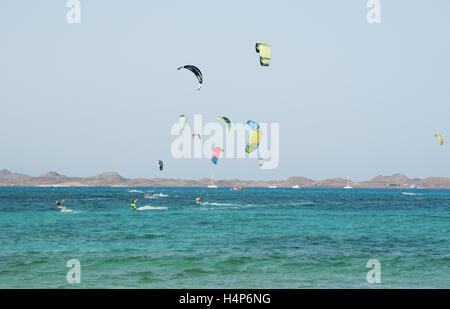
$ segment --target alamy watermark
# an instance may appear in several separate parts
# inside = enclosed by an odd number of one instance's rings
[[[68,0],[66,6],[66,7],[70,9],[68,10],[66,15],[66,19],[69,24],[72,24],[77,23],[77,24],[81,23],[81,4],[79,0]]]
[[[171,128],[171,135],[178,136],[171,144],[171,153],[174,158],[179,159],[183,158],[188,159],[195,158],[193,159],[211,158],[212,151],[216,146],[224,149],[221,159],[263,158],[264,164],[260,166],[263,169],[274,169],[278,167],[280,158],[279,143],[279,123],[275,122],[267,123],[259,123],[261,135],[260,143],[256,150],[246,153],[246,146],[248,142],[250,131],[249,126],[244,123],[231,123],[230,130],[227,130],[220,122],[210,122],[203,125],[203,120],[202,115],[195,114],[193,118],[193,127],[186,123],[183,127],[178,123],[173,124]]]
[[[81,4],[80,0],[67,0],[66,7],[70,9],[66,12],[66,19],[69,24],[77,24],[81,23]],[[381,5],[380,0],[368,0],[366,5],[369,10],[366,16],[367,23],[374,24],[374,23],[378,24],[381,23]]]
[[[81,283],[81,265],[78,259],[72,259],[68,261],[67,262],[66,267],[70,268],[71,269],[67,272],[66,279],[69,284],[77,283]]]
[[[367,262],[366,266],[367,268],[371,268],[367,274],[366,279],[367,277],[367,282],[371,284],[376,283],[381,283],[381,263],[376,259],[371,259]]]
[[[381,23],[381,4],[379,0],[368,0],[367,2],[367,6],[370,10],[368,12],[366,16],[367,23],[372,24],[377,23],[377,24]]]

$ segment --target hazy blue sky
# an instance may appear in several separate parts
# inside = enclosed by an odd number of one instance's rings
[[[32,1],[0,0],[0,167],[36,176],[51,169],[71,176],[90,176],[106,171],[115,171],[126,177],[168,177],[191,178],[210,177],[213,168],[216,178],[278,179],[299,175],[317,179],[343,176],[360,181],[381,174],[403,173],[410,177],[450,176],[450,17],[450,0],[381,0],[382,24],[367,24],[366,0],[338,1],[333,0],[287,1],[127,1],[81,0],[81,24],[67,24],[65,0]],[[170,129],[180,115],[202,114],[205,123],[225,114],[233,121],[280,122],[280,164],[276,170],[260,170],[254,159],[221,159],[214,169],[209,159],[172,159],[170,146],[175,137],[170,135]],[[273,57],[269,68],[260,67],[254,45],[258,41],[271,43]],[[183,64],[194,64],[202,69],[205,80],[203,88],[197,93],[195,77],[175,69]],[[448,137],[448,143],[441,147],[434,135],[438,131]],[[164,173],[157,170],[158,158],[166,162]]]

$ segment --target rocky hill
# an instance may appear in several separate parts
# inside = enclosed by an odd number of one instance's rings
[[[50,171],[35,177],[19,173],[14,173],[4,169],[0,171],[0,186],[109,186],[132,187],[205,187],[210,184],[210,178],[203,178],[195,180],[160,178],[147,179],[143,178],[128,179],[114,172],[108,172],[89,177],[71,177],[60,174],[54,171]],[[256,181],[235,179],[225,180],[216,180],[215,184],[220,187],[266,187],[270,186],[287,187],[297,186],[307,188],[343,188],[347,183],[347,179],[341,178],[336,178],[320,180],[314,180],[307,178],[298,176],[282,180]],[[379,175],[368,181],[356,182],[350,181],[350,185],[355,188],[403,188],[407,189],[412,188],[446,188],[450,189],[450,178],[442,177],[431,177],[424,179],[411,179],[401,174],[395,174],[391,176]]]

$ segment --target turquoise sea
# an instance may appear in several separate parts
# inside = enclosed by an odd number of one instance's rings
[[[127,192],[127,188],[0,188],[0,288],[450,288],[450,190],[406,190],[410,195],[394,189],[268,189],[258,188],[233,191],[228,188],[155,188],[157,198],[145,199],[143,193],[154,188],[131,188],[134,192]],[[69,284],[65,278],[69,269],[66,265],[69,259],[78,259],[81,266],[81,283]],[[366,277],[369,270],[366,265],[370,259],[377,259],[381,266],[381,283],[368,283]],[[61,212],[55,205],[55,200],[66,200],[64,205],[73,212]],[[138,198],[137,211],[130,210],[130,198]],[[196,196],[202,196],[203,206],[195,206]]]

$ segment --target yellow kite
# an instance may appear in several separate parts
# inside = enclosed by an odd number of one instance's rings
[[[256,52],[260,54],[260,64],[263,66],[269,66],[269,64],[271,60],[271,47],[269,44],[261,43],[256,43]]]
[[[442,146],[444,142],[442,134],[438,133],[434,135],[436,136],[434,137],[439,137],[440,143],[441,147]]]

